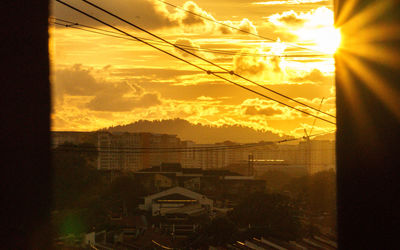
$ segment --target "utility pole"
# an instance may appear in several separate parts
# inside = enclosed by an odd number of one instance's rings
[[[250,176],[254,175],[254,165],[253,167],[254,161],[254,157],[252,153],[251,152],[248,156],[248,169],[247,173],[249,177]]]

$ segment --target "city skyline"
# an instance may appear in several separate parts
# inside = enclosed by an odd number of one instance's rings
[[[178,136],[169,134],[116,132],[103,131],[95,132],[52,132],[52,144],[53,150],[60,151],[78,150],[82,152],[97,152],[98,156],[92,166],[98,170],[111,170],[133,172],[167,163],[180,165],[184,168],[219,169],[231,168],[235,172],[242,173],[248,168],[247,164],[252,163],[262,168],[257,170],[262,172],[275,167],[284,167],[303,169],[304,173],[313,174],[323,171],[336,169],[335,148],[335,141],[323,140],[301,140],[297,138],[278,141],[271,141],[252,143],[240,143],[229,141],[207,144],[184,140]],[[254,173],[246,172],[247,175],[254,175]],[[291,142],[295,144],[288,144],[284,142]]]

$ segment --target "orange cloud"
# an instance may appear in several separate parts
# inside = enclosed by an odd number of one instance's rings
[[[155,105],[160,105],[162,102],[158,93],[149,93],[136,84],[123,81],[112,81],[104,79],[96,79],[93,75],[93,69],[84,67],[80,65],[74,65],[74,66],[56,71],[54,74],[54,80],[53,84],[54,88],[54,96],[58,105],[62,105],[65,96],[86,97],[91,97],[90,102],[85,98],[86,102],[85,107],[97,111],[128,111],[139,108],[149,107]]]

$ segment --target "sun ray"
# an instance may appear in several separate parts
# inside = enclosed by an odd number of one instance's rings
[[[340,27],[351,17],[351,13],[352,13],[356,5],[359,1],[360,0],[349,0],[351,1],[346,1],[343,5],[339,11],[339,6],[338,1],[335,1],[335,13],[339,13],[340,14],[335,17],[335,25],[336,27]]]
[[[362,57],[381,64],[386,65],[393,68],[399,68],[400,66],[400,53],[389,48],[381,47],[371,44],[364,44],[364,43],[359,45],[352,48],[346,48],[342,49],[345,50],[352,54]]]
[[[369,6],[364,8],[359,14],[355,15],[355,16],[344,23],[337,23],[336,25],[344,30],[346,30],[345,34],[352,34],[357,31],[364,28],[371,22],[372,22],[379,17],[383,15],[384,15],[385,11],[389,9],[391,5],[390,1],[377,1],[377,2],[373,4],[369,4]],[[350,33],[346,32],[349,31]]]
[[[397,93],[394,89],[390,89],[385,83],[385,79],[376,72],[375,72],[370,68],[363,64],[361,60],[353,55],[349,54],[345,56],[348,62],[348,66],[370,89],[397,117],[400,122],[400,110],[398,107],[398,101],[400,98],[400,93]]]
[[[354,76],[354,72],[349,71],[348,62],[345,61],[343,57],[339,57],[341,58],[337,58],[336,63],[337,73],[336,77],[337,79],[336,83],[341,85],[336,90],[341,90],[345,100],[350,104],[345,106],[353,116],[358,129],[354,132],[361,134],[369,134],[374,137],[374,129],[370,126],[367,125],[372,123],[366,109],[361,101],[361,97],[357,90],[355,85],[356,83]],[[337,120],[340,124],[340,115]]]

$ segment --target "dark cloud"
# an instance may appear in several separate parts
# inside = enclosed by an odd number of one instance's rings
[[[164,4],[156,0],[120,0],[108,1],[92,0],[93,3],[143,28],[153,30],[179,27],[191,29],[194,28],[201,28],[207,32],[219,31],[223,34],[230,34],[234,31],[228,27],[219,25],[215,23],[206,20],[200,16],[217,21],[210,13],[206,11],[193,1],[188,1],[183,4],[182,8],[198,15],[169,8]],[[104,25],[71,9],[53,0],[51,0],[51,15],[54,17],[81,24],[93,26],[102,26]],[[88,5],[81,1],[75,0],[68,1],[68,3],[95,16],[108,23],[116,25],[116,19]],[[256,27],[245,17],[237,27],[248,32],[257,33]],[[132,27],[122,22],[118,22],[118,26]],[[231,21],[221,21],[229,25],[233,26]],[[62,26],[55,26],[61,29]]]
[[[182,24],[190,26],[195,25],[201,25],[205,23],[205,20],[202,18],[198,16],[186,12],[181,20],[181,22]],[[186,10],[199,15],[203,15],[206,14],[196,3],[189,1],[184,4],[183,8]]]
[[[162,102],[159,94],[146,92],[142,87],[133,83],[124,81],[115,81],[99,80],[93,77],[93,69],[87,69],[80,65],[71,66],[73,67],[55,71],[53,84],[56,104],[63,103],[64,96],[83,96],[94,97],[91,101],[86,104],[87,108],[98,111],[127,111],[139,108],[148,107],[161,104]]]
[[[70,68],[61,70],[57,70],[55,73],[55,81],[56,85],[55,87],[58,94],[66,94],[76,96],[90,96],[99,89],[100,85],[94,78],[90,73],[90,69],[83,69],[82,65],[76,64]]]
[[[168,27],[174,27],[179,25],[179,21],[175,19],[167,9],[166,6],[159,2],[148,0],[137,0],[133,1],[129,0],[118,0],[108,1],[92,0],[93,3],[105,9],[139,25],[143,25],[145,28],[156,29]],[[74,11],[63,5],[53,0],[51,1],[52,7],[52,15],[58,18],[65,19],[75,22],[91,25],[102,25],[98,22],[94,21],[87,17]],[[104,21],[115,23],[115,20],[103,13],[94,9],[87,4],[77,0],[74,0],[67,2],[71,5],[86,11],[95,16],[100,17]]]
[[[278,110],[270,107],[264,108],[257,108],[253,106],[248,106],[247,108],[246,106],[245,113],[247,115],[258,115],[271,116],[284,113],[281,111],[283,110]]]

